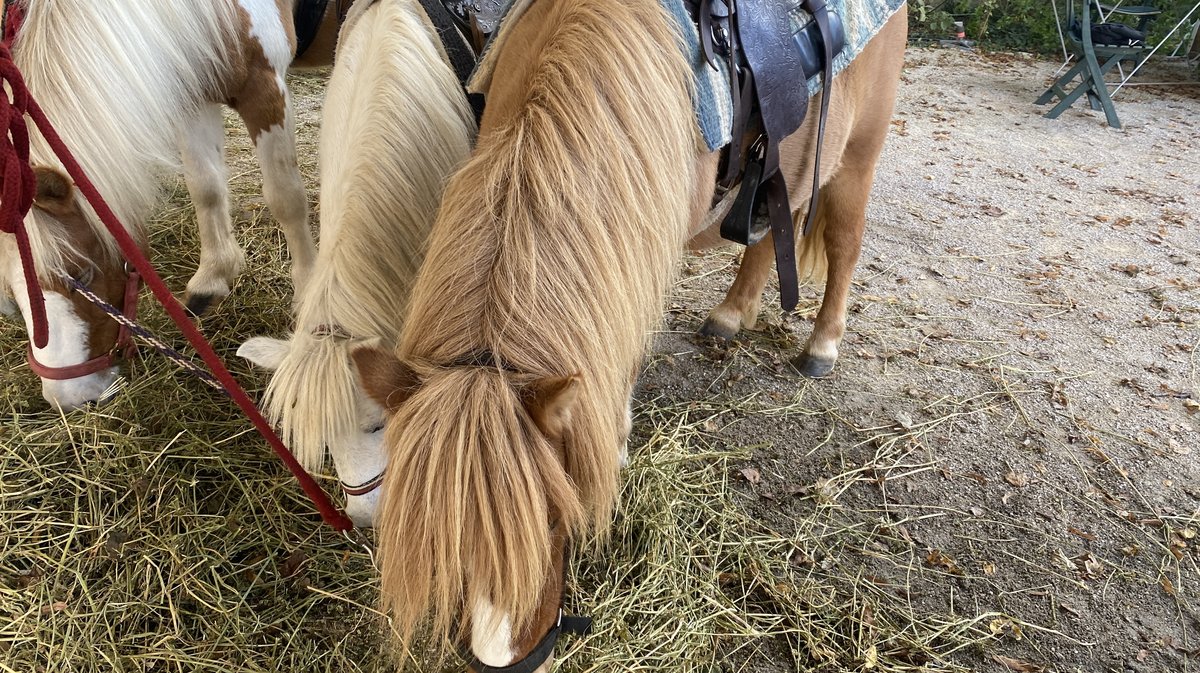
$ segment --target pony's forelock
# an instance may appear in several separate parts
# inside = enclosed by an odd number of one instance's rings
[[[449,643],[457,634],[461,607],[482,600],[501,607],[508,615],[530,615],[542,599],[540,589],[551,571],[551,524],[557,522],[569,530],[580,531],[588,525],[584,507],[555,447],[543,436],[523,408],[517,382],[501,370],[472,367],[422,372],[422,384],[389,424],[386,441],[392,450],[385,489],[404,490],[403,497],[385,498],[381,518],[382,530],[404,529],[404,535],[380,535],[381,574],[390,580],[381,598],[405,647],[416,630],[429,618],[430,635],[438,642]],[[458,411],[449,419],[442,412],[451,404]],[[455,610],[431,609],[443,605],[457,606]],[[514,620],[514,630],[524,627],[523,622]],[[446,451],[431,451],[429,447],[447,447]]]

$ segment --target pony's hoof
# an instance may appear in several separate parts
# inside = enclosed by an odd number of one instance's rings
[[[207,293],[201,294],[194,294],[188,293],[184,300],[185,307],[189,314],[195,319],[202,317],[220,298],[216,295]]]
[[[791,360],[790,363],[793,369],[801,375],[810,378],[822,378],[827,376],[832,373],[836,360],[832,358],[828,359],[819,358],[805,353]]]
[[[716,337],[725,340],[731,340],[735,337],[739,330],[737,326],[731,326],[723,322],[716,320],[713,316],[709,316],[700,327],[698,331],[700,335],[705,336]]]

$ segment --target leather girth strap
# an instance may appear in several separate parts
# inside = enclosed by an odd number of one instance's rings
[[[297,42],[295,58],[300,58],[311,46],[319,32],[325,16],[330,0],[297,0],[293,10],[293,23]]]
[[[754,215],[758,202],[766,200],[769,228],[772,233],[783,310],[792,311],[798,301],[798,281],[795,254],[794,224],[786,180],[780,168],[779,143],[798,130],[806,117],[808,106],[808,77],[820,73],[823,82],[811,197],[803,233],[808,235],[815,217],[820,183],[820,160],[832,82],[832,61],[845,43],[840,21],[833,21],[824,0],[692,0],[705,59],[712,63],[715,51],[722,53],[729,67],[730,87],[735,102],[731,139],[718,189],[727,190],[740,180],[742,189],[721,226],[721,236],[746,246],[758,243],[766,234],[768,227],[756,226]],[[815,35],[807,27],[799,33],[793,32],[790,15],[797,4],[812,16]],[[747,152],[742,149],[748,138],[750,142]],[[812,62],[814,56],[819,56],[819,65]],[[811,54],[813,48],[820,50],[820,55]]]

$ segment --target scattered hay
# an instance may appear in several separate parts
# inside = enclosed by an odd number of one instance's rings
[[[387,624],[374,611],[378,582],[369,555],[322,525],[294,481],[228,401],[156,357],[133,363],[128,385],[103,410],[56,417],[42,403],[36,380],[23,364],[24,330],[9,322],[0,329],[0,377],[3,417],[0,427],[0,671],[373,671],[393,668],[382,637]],[[725,446],[711,429],[732,415],[812,417],[830,412],[805,407],[802,394],[787,406],[767,406],[758,398],[729,402],[642,401],[621,509],[608,544],[597,553],[576,553],[567,607],[595,616],[595,633],[580,641],[563,640],[564,671],[709,671],[961,670],[944,657],[994,636],[980,620],[916,612],[902,587],[837,564],[840,548],[864,549],[900,569],[918,564],[903,545],[880,545],[891,533],[826,505],[784,532],[752,519],[730,481],[751,449]],[[290,290],[282,237],[262,207],[252,153],[243,139],[230,144],[237,226],[248,253],[248,271],[232,296],[202,325],[217,350],[253,392],[266,381],[232,356],[240,341],[255,334],[281,334],[287,329]],[[192,211],[181,183],[175,183],[154,228],[155,262],[170,286],[181,291],[199,256]],[[294,76],[305,175],[315,183],[315,132],[323,78]],[[144,318],[151,328],[182,346],[163,313],[144,299]],[[750,345],[745,353],[766,359],[771,349]],[[786,330],[766,330],[766,339],[791,339]]]

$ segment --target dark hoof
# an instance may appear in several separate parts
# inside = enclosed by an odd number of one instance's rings
[[[789,361],[791,365],[800,375],[810,378],[822,378],[831,374],[834,368],[836,359],[822,359],[811,356],[807,354],[803,354]]]
[[[217,295],[209,294],[205,294],[193,295],[189,294],[185,299],[185,307],[192,318],[197,319],[204,315],[218,299]]]
[[[704,321],[698,331],[700,335],[705,336],[716,337],[725,340],[732,340],[738,332],[737,328],[729,328],[710,317]]]

